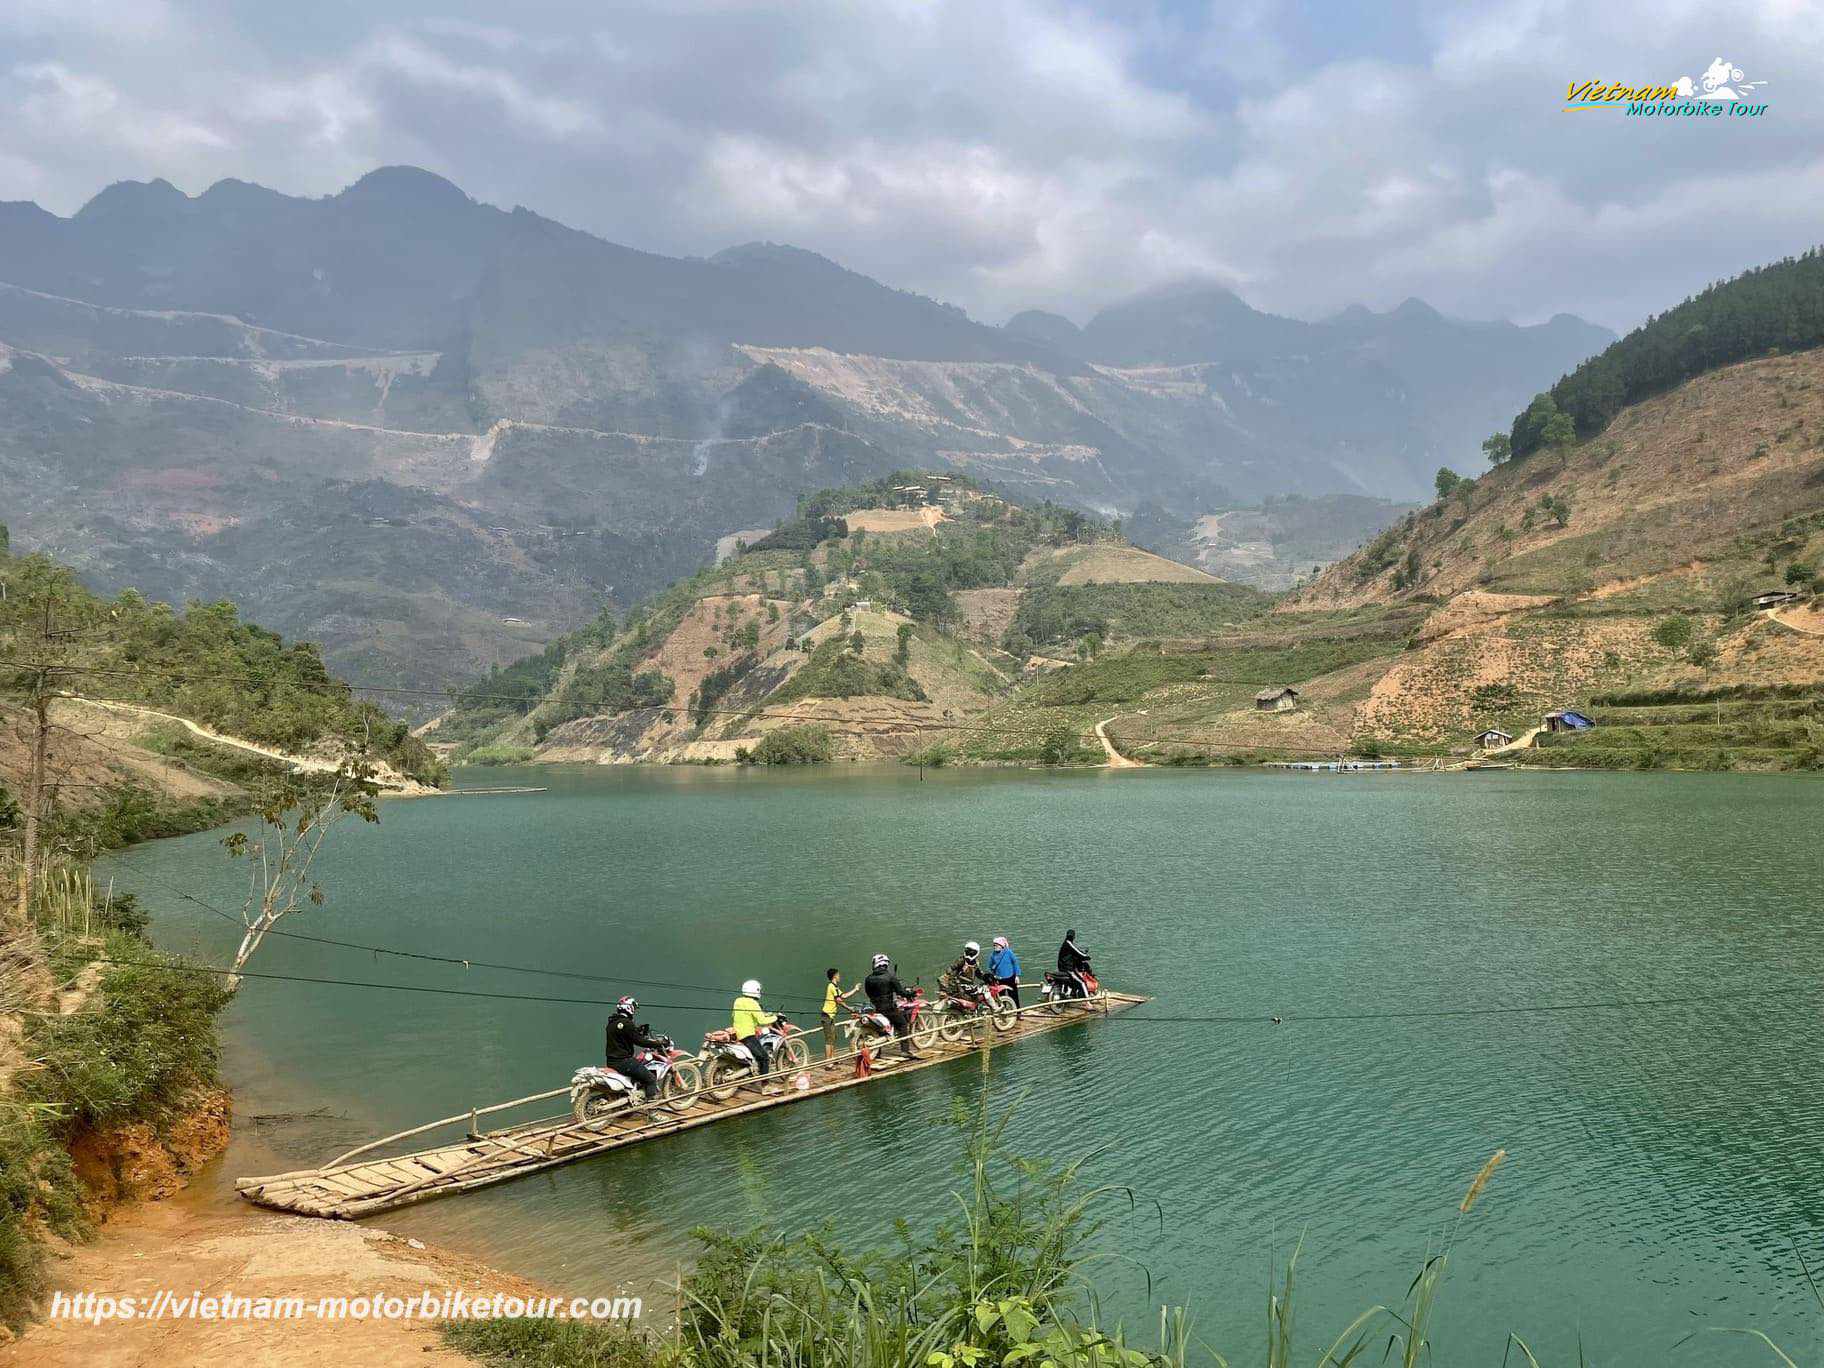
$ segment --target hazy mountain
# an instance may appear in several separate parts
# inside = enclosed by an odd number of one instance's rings
[[[101,585],[147,575],[161,595],[237,592],[285,632],[321,635],[341,669],[353,658],[413,682],[465,672],[574,626],[606,595],[623,604],[695,565],[721,535],[784,517],[798,493],[911,465],[965,468],[1016,493],[1116,515],[1152,500],[1191,513],[1287,494],[1412,496],[1440,464],[1473,462],[1477,441],[1608,337],[1571,318],[1534,328],[1452,321],[1416,305],[1310,323],[1273,316],[1207,284],[1153,292],[1104,311],[1085,326],[1033,310],[997,328],[794,247],[752,242],[705,258],[669,257],[616,245],[521,209],[498,210],[424,170],[392,166],[317,200],[227,180],[192,198],[164,181],[112,185],[67,219],[28,204],[0,204],[0,343],[13,349],[0,385],[0,494],[22,544],[55,544]]]

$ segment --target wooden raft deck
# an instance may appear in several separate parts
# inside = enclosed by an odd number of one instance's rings
[[[622,1111],[584,1125],[567,1112],[493,1131],[479,1130],[480,1116],[569,1096],[568,1087],[447,1118],[357,1148],[318,1168],[235,1180],[240,1196],[259,1205],[308,1216],[351,1219],[504,1181],[650,1139],[931,1067],[1135,1006],[1149,1000],[1141,995],[1106,992],[1092,1002],[1051,1014],[1036,1004],[1023,1009],[1012,1029],[1001,1033],[984,1028],[956,1043],[937,1041],[917,1060],[876,1059],[871,1074],[823,1073],[815,1032],[805,1038],[814,1055],[809,1088],[788,1087],[782,1095],[766,1096],[747,1086],[723,1103],[703,1092],[695,1106],[682,1114],[655,1108]],[[356,1159],[414,1136],[465,1125],[464,1139],[411,1152]],[[836,1062],[852,1065],[856,1054],[841,1054]]]

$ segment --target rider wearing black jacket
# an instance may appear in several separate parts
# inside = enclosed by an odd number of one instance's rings
[[[973,988],[990,981],[979,960],[979,946],[972,941],[966,943],[963,955],[949,965],[942,976],[940,986],[960,996],[967,995]]]
[[[605,1031],[605,1065],[633,1081],[649,1099],[657,1093],[658,1079],[650,1067],[640,1057],[639,1050],[663,1048],[669,1043],[664,1037],[654,1035],[645,1024],[636,1021],[634,1015],[638,1005],[632,997],[622,997],[607,1023]]]
[[[1091,958],[1075,942],[1075,929],[1070,929],[1060,947],[1057,958],[1058,970],[1075,992],[1085,992],[1084,986],[1075,976],[1089,971]]]
[[[892,1024],[896,1036],[900,1037],[902,1053],[907,1057],[918,1057],[909,1040],[909,1022],[899,1003],[900,997],[911,997],[912,993],[897,978],[886,955],[878,954],[873,957],[871,971],[863,981],[863,987],[872,1007]]]

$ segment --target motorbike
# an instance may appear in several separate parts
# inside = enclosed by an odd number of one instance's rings
[[[959,991],[945,988],[937,1006],[939,1017],[939,1035],[943,1040],[953,1043],[960,1041],[970,1029],[985,1017],[997,1031],[1009,1031],[1017,1022],[1017,1009],[1010,989],[1000,983],[974,983]]]
[[[745,1082],[762,1083],[769,1077],[782,1077],[807,1069],[810,1055],[801,1035],[782,1016],[772,1025],[761,1030],[758,1037],[768,1049],[769,1069],[764,1077],[760,1074],[752,1051],[736,1037],[730,1028],[712,1030],[705,1035],[701,1055],[703,1082],[710,1095],[719,1101],[728,1101]]]
[[[644,1098],[638,1085],[610,1066],[586,1066],[575,1071],[570,1086],[572,1115],[578,1123],[593,1122],[616,1112],[656,1104],[680,1114],[691,1109],[700,1098],[701,1077],[694,1057],[676,1049],[669,1038],[664,1038],[663,1048],[641,1051],[638,1058],[652,1070],[658,1080],[658,1091],[651,1103]]]
[[[895,1034],[891,1023],[885,1015],[875,1010],[862,1011],[851,1008],[852,1018],[849,1024],[848,1046],[852,1050],[864,1047],[874,1048],[891,1043]],[[908,1021],[907,1037],[915,1049],[928,1049],[934,1046],[941,1033],[941,1026],[926,1014],[928,1004],[920,988],[911,997],[898,999],[898,1004]]]
[[[1046,1011],[1054,1014],[1063,1011],[1069,1002],[1090,1000],[1100,993],[1099,982],[1087,968],[1072,972],[1045,972],[1041,988],[1040,1006]]]

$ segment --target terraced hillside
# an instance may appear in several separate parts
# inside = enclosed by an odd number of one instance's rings
[[[734,759],[774,726],[813,724],[830,729],[836,755],[1100,763],[1104,736],[1122,755],[1171,765],[1358,754],[1469,755],[1482,728],[1526,734],[1552,709],[1577,708],[1597,718],[1594,732],[1546,739],[1528,763],[1721,768],[1809,768],[1824,759],[1824,619],[1811,596],[1824,561],[1824,351],[1726,366],[1620,413],[1599,436],[1501,465],[1401,520],[1307,586],[1279,600],[1135,549],[1092,519],[1059,510],[1018,511],[953,477],[899,475],[864,489],[826,491],[747,553],[663,600],[657,628],[634,625],[611,642],[623,672],[664,674],[659,720],[628,713],[571,720],[552,708],[563,687],[489,734],[552,758]],[[1296,708],[1263,710],[1255,696],[1291,686]],[[1763,611],[1755,598],[1773,590],[1794,598]],[[903,496],[913,508],[872,507]]]
[[[1287,622],[1308,614],[1422,613],[1406,649],[1390,662],[1355,709],[1353,729],[1358,736],[1449,745],[1490,724],[1520,732],[1554,707],[1596,708],[1604,697],[1753,698],[1758,690],[1824,687],[1824,639],[1804,632],[1805,596],[1824,557],[1824,352],[1812,351],[1736,364],[1710,372],[1619,413],[1598,436],[1505,464],[1404,520],[1279,605]],[[1795,590],[1801,599],[1783,614],[1756,611],[1756,594]]]
[[[675,586],[623,623],[603,622],[483,681],[464,694],[433,735],[461,758],[618,762],[726,761],[757,750],[771,731],[812,729],[826,737],[835,758],[889,757],[921,751],[990,710],[1057,653],[1071,655],[1132,639],[1161,622],[1175,631],[1210,630],[1263,615],[1271,600],[1124,544],[1109,528],[1071,509],[1015,507],[962,477],[901,472],[870,485],[822,491],[802,501],[798,515],[738,555]]]

